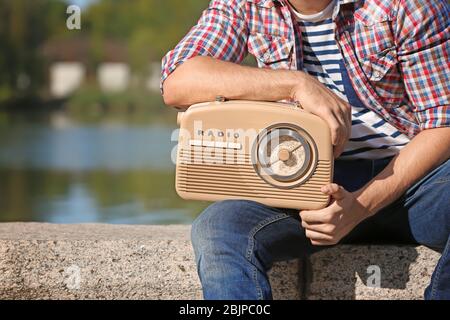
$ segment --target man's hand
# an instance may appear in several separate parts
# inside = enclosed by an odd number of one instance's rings
[[[322,192],[331,196],[333,200],[329,206],[323,209],[317,210],[307,210],[299,212],[302,220],[302,225],[306,232],[306,236],[310,239],[313,245],[324,246],[336,244],[356,226],[366,218],[370,216],[369,212],[358,202],[356,196],[352,193],[345,190],[342,186],[332,183],[322,187]]]
[[[335,94],[329,89],[315,78],[305,73],[300,82],[292,89],[291,98],[300,104],[302,108],[309,112],[318,116],[327,122],[331,130],[331,136],[334,147],[334,155],[336,159],[342,153],[351,133],[351,109],[350,105]]]

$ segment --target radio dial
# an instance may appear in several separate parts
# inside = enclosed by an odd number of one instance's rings
[[[281,186],[286,186],[286,184],[290,186],[296,185],[296,181],[302,181],[303,177],[307,174],[311,166],[312,160],[312,150],[307,138],[307,134],[301,128],[291,127],[282,124],[266,128],[258,137],[255,150],[257,162],[255,168],[260,176],[270,184]]]

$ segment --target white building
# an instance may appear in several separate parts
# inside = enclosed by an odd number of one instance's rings
[[[50,91],[51,95],[57,98],[61,98],[69,95],[79,88],[82,84],[84,80],[86,72],[84,65],[82,63],[74,62],[60,62],[50,65]]]
[[[99,65],[97,72],[97,79],[101,89],[106,92],[118,92],[125,91],[129,87],[131,75],[130,68],[127,64],[123,63],[103,63]]]
[[[160,79],[160,62],[149,63],[148,72],[144,77],[132,74],[130,67],[128,63],[129,59],[127,48],[123,43],[106,39],[102,44],[104,53],[102,57],[103,61],[96,70],[89,69],[89,57],[91,53],[91,44],[87,38],[76,38],[74,39],[62,39],[52,41],[45,44],[42,49],[42,53],[50,63],[49,70],[49,84],[50,94],[56,98],[60,98],[67,97],[83,85],[85,80],[94,76],[100,88],[105,92],[122,92],[127,90],[132,86],[136,84],[145,86],[150,91],[158,92]]]

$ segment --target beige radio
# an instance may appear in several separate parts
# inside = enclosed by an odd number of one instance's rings
[[[260,202],[273,207],[301,209],[317,209],[325,207],[330,199],[319,190],[322,186],[331,182],[333,173],[333,154],[329,128],[323,120],[292,105],[280,103],[245,101],[229,101],[197,104],[177,116],[180,128],[177,155],[176,178],[176,191],[183,199],[213,201],[229,199],[246,199]]]

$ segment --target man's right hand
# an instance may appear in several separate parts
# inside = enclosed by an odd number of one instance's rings
[[[292,88],[291,99],[300,104],[301,107],[307,111],[318,116],[326,121],[331,130],[331,136],[334,149],[334,155],[336,159],[342,153],[351,133],[351,109],[350,105],[313,77],[304,73],[299,83]]]

